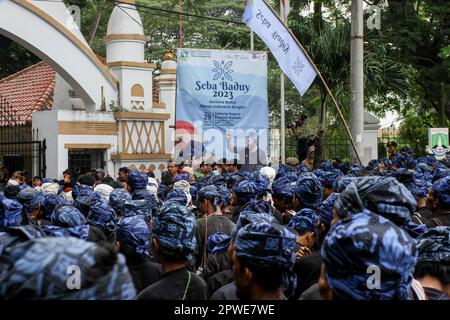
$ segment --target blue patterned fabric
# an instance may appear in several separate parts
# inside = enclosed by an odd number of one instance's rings
[[[4,262],[0,268],[0,299],[17,299],[54,300],[64,299],[71,300],[125,300],[134,299],[136,295],[132,279],[125,262],[123,255],[118,255],[114,264],[109,268],[98,268],[97,265],[110,265],[112,257],[105,249],[93,243],[70,237],[68,238],[42,238],[29,241],[11,248],[5,255]],[[76,274],[80,275],[80,290],[74,290]]]
[[[133,216],[124,218],[118,222],[116,230],[116,238],[120,245],[127,248],[132,250],[138,254],[141,255],[151,256],[149,248],[150,242],[150,231],[147,224],[145,220],[142,216]]]
[[[165,204],[156,214],[153,220],[152,236],[156,238],[161,246],[179,253],[185,256],[188,260],[192,259],[192,254],[196,249],[195,226],[196,224],[195,217],[188,207],[180,205],[175,202],[171,202]]]
[[[97,202],[102,200],[102,198],[100,194],[92,190],[85,190],[84,192],[80,193],[80,195],[74,200],[73,205],[79,209],[85,216],[87,216],[92,206]]]
[[[273,215],[273,210],[275,209],[271,206],[269,202],[262,200],[251,200],[242,207],[242,212],[246,211],[250,211],[256,213],[265,213]]]
[[[418,243],[417,247],[419,252],[418,261],[422,261],[437,262],[441,263],[446,262],[446,263],[450,262],[450,227],[446,226],[437,226],[437,227],[430,229],[426,232],[422,234],[416,239]]]
[[[174,202],[179,204],[180,205],[186,206],[188,203],[188,198],[186,194],[183,190],[179,189],[174,189],[168,193],[166,198],[166,202]]]
[[[357,179],[356,177],[350,176],[341,176],[337,178],[333,185],[333,191],[337,193],[340,193],[345,190],[345,189],[349,184]]]
[[[415,179],[414,172],[406,169],[404,168],[399,168],[395,173],[394,177],[401,183],[414,195],[416,194],[417,190],[416,182]]]
[[[54,179],[50,178],[43,178],[41,181],[42,184],[47,183],[54,183],[55,181]]]
[[[321,184],[317,177],[313,174],[304,173],[297,182],[294,188],[294,193],[296,197],[304,207],[314,209],[320,204],[323,196],[323,189]]]
[[[373,160],[369,161],[368,166],[367,166],[369,170],[374,170],[379,167],[379,161],[376,159],[371,159]]]
[[[319,205],[316,211],[320,218],[320,221],[329,226],[333,218],[333,210],[336,200],[340,197],[340,193],[333,193]]]
[[[383,217],[365,210],[361,213],[355,214],[348,219],[341,220],[331,228],[325,239],[321,252],[322,260],[325,266],[325,276],[328,284],[336,296],[342,300],[408,300],[408,292],[413,279],[412,273],[416,263],[417,257],[416,241],[405,232]],[[368,272],[372,266],[378,267],[381,274],[380,289],[369,289],[367,282],[374,272]]]
[[[90,224],[98,227],[107,235],[115,230],[116,225],[117,221],[117,216],[115,212],[111,206],[105,200],[101,199],[92,205],[87,218]]]
[[[130,187],[135,190],[139,190],[146,189],[148,182],[148,175],[144,173],[138,172],[131,172],[128,177],[127,182]]]
[[[402,147],[400,151],[402,152],[406,152],[409,156],[412,156],[413,154],[413,150],[407,146],[403,146],[405,147]]]
[[[152,213],[153,211],[151,205],[151,203],[146,200],[129,200],[124,204],[123,215],[124,217],[141,216],[145,221],[149,221],[152,217]]]
[[[431,189],[433,194],[438,200],[440,205],[444,208],[450,208],[450,176],[441,179],[433,183],[433,184]]]
[[[294,249],[296,242],[296,237],[294,233],[279,224],[263,222],[255,222],[247,225],[239,230],[234,243],[236,254],[239,259],[244,259],[248,265],[255,267],[259,269],[277,267],[283,270],[283,286],[286,294],[288,298],[295,290],[296,282],[296,277],[292,270],[295,263],[295,254]]]
[[[123,213],[124,209],[124,206],[126,202],[131,200],[132,198],[130,193],[126,190],[121,188],[116,188],[118,189],[113,190],[110,195],[109,198],[109,203],[112,208],[117,212],[115,213]]]
[[[28,187],[27,187],[23,189],[17,194],[17,198],[19,202],[23,205],[23,209],[24,209],[26,213],[30,213],[36,210],[41,206],[45,205],[45,199],[44,194],[32,188]]]
[[[75,237],[83,240],[87,240],[88,237],[91,229],[91,226],[87,225],[80,225],[76,226],[68,228],[67,229],[72,237]]]
[[[449,176],[450,176],[450,170],[447,168],[440,168],[440,167],[435,169],[432,180],[432,183],[436,182],[436,181],[446,177]]]
[[[23,206],[18,202],[14,200],[6,198],[3,194],[0,193],[0,231],[5,228],[12,227],[20,226],[22,222],[22,212]]]
[[[224,233],[221,232],[217,232],[210,235],[207,240],[207,249],[210,254],[217,252],[225,251],[227,250],[230,243],[230,236]]]
[[[239,201],[245,204],[246,203],[253,199],[257,199],[255,198],[260,194],[261,190],[257,184],[253,181],[247,180],[242,180],[235,185],[232,190],[236,195]]]
[[[333,163],[332,165],[331,161],[327,161],[320,164],[320,169],[327,172],[328,171],[332,171],[333,169]]]
[[[297,170],[300,173],[306,172],[310,172],[310,169],[304,164],[302,163],[298,165]]]
[[[64,227],[66,228],[78,226],[79,225],[86,224],[86,220],[82,213],[75,207],[70,205],[65,205],[55,208],[51,216],[51,221],[53,225]]]
[[[76,200],[78,196],[83,195],[90,191],[93,191],[92,187],[86,185],[82,185],[78,184],[74,186],[73,185],[72,192],[72,196],[74,200]]]
[[[429,181],[422,179],[417,179],[416,182],[416,197],[421,198],[427,198],[430,190],[432,186],[432,183]]]
[[[69,203],[61,197],[57,195],[49,193],[48,194],[44,194],[45,200],[43,207],[43,211],[44,215],[43,218],[50,221],[51,220],[51,216],[55,207],[64,205]]]
[[[166,199],[166,197],[170,190],[167,185],[161,184],[158,187],[157,195],[159,200],[161,201],[165,201]]]
[[[261,222],[274,223],[276,222],[274,217],[270,214],[266,213],[257,213],[250,211],[243,211],[239,216],[231,235],[231,239],[234,241],[237,235],[237,232],[242,228],[249,224],[257,222]]]
[[[209,185],[200,189],[197,195],[197,198],[199,202],[200,202],[206,199],[212,201],[213,205],[217,205],[221,204],[221,197],[219,192],[219,188],[213,185]]]
[[[278,197],[293,198],[293,194],[294,195],[292,182],[286,177],[282,177],[277,179],[276,179],[272,185],[272,193],[273,195]]]
[[[321,180],[322,180],[323,186],[331,189],[333,186],[336,180],[343,175],[341,171],[337,169],[333,169],[335,170],[328,171],[324,174]]]
[[[308,209],[304,209],[300,211],[299,211],[289,223],[288,226],[296,230],[302,230],[309,231],[317,233],[318,229],[317,230],[318,225],[319,217],[315,212],[314,210]]]

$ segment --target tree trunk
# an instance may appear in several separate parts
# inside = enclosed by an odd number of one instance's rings
[[[102,14],[103,6],[103,0],[100,4],[95,17],[91,25],[91,26],[88,37],[88,41],[89,45],[91,45],[94,38],[100,22]]]

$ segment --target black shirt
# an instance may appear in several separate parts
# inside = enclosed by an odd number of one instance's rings
[[[232,231],[235,225],[231,220],[226,217],[222,215],[216,215],[212,214],[207,217],[208,222],[207,225],[207,232],[206,239],[212,234],[217,232],[221,232],[231,236]],[[196,239],[197,243],[196,262],[197,269],[202,263],[204,252],[205,237],[206,225],[206,218],[204,217],[196,220]],[[204,263],[206,264],[206,260]]]
[[[186,268],[182,268],[163,274],[162,279],[151,285],[145,289],[137,296],[137,300],[207,300],[207,286],[203,279],[191,272],[189,272]]]
[[[306,290],[304,291],[299,300],[324,300],[324,299],[320,293],[319,285],[316,283]]]
[[[236,286],[234,281],[233,281],[220,288],[212,295],[210,300],[239,300],[236,294]]]
[[[133,280],[134,285],[138,294],[144,289],[161,279],[163,275],[162,266],[158,263],[152,262],[144,257],[126,257],[127,265]]]
[[[442,225],[446,226],[450,226],[450,210],[448,211],[434,212],[432,218],[435,218],[439,220],[442,224]]]
[[[305,291],[313,285],[318,282],[320,276],[321,270],[321,258],[320,251],[315,251],[310,254],[303,257],[297,262],[295,264],[293,270],[297,277],[297,285],[296,290],[294,294],[291,298],[293,300],[298,300],[301,295]]]
[[[208,278],[208,288],[209,296],[213,295],[218,289],[233,281],[234,280],[234,276],[232,270],[229,269],[215,274]]]
[[[222,271],[229,269],[231,269],[231,265],[229,257],[227,251],[222,251],[220,252],[216,252],[208,257],[205,270],[204,271],[204,276],[205,280],[206,280],[213,275]]]

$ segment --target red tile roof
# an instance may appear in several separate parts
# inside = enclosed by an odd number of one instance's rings
[[[1,106],[4,113],[9,113],[9,121],[2,120],[5,116],[0,114],[0,126],[11,125],[11,121],[16,125],[24,125],[31,120],[32,112],[40,110],[51,109],[53,102],[53,92],[55,85],[55,71],[45,62],[38,63],[0,80],[0,95],[10,105],[5,111],[5,105]]]

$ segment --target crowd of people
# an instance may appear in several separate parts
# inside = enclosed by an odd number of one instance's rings
[[[332,300],[449,300],[450,293],[450,158],[438,161],[432,156],[415,158],[407,146],[398,151],[396,142],[388,143],[388,158],[370,161],[367,166],[344,163],[336,159],[322,163],[318,169],[303,159],[291,158],[277,168],[257,166],[253,171],[242,170],[237,162],[224,160],[217,163],[202,163],[197,169],[186,163],[167,162],[167,170],[158,181],[149,173],[120,168],[115,179],[98,169],[74,178],[70,170],[65,170],[63,180],[35,177],[29,186],[19,172],[8,178],[0,198],[0,299],[97,299],[180,300]]]

